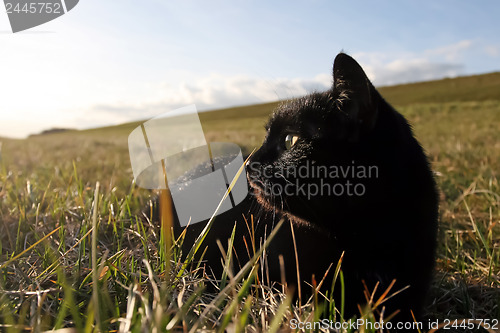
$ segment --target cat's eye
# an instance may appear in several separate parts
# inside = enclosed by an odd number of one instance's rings
[[[285,139],[285,147],[287,150],[291,148],[296,143],[299,138],[298,136],[290,134],[288,134]]]

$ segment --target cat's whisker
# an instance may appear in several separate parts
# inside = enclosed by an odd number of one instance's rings
[[[292,185],[294,185],[294,183],[293,183],[284,176],[283,174],[279,173],[275,173],[275,175],[280,176],[282,178],[288,183]]]
[[[284,194],[280,192],[281,209],[283,210],[284,208],[285,200],[283,195]]]

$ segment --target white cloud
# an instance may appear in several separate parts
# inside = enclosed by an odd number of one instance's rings
[[[362,53],[354,54],[354,56],[362,65],[370,78],[376,85],[381,86],[437,79],[445,77],[454,77],[465,74],[465,66],[463,62],[466,53],[474,46],[474,42],[470,40],[463,40],[456,43],[432,49],[425,50],[419,53]]]
[[[315,90],[320,91],[328,90],[332,83],[331,74],[319,74],[312,78],[283,78],[271,79],[257,78],[243,75],[227,77],[215,74],[192,82],[181,82],[176,88],[166,83],[159,84],[155,90],[163,89],[162,98],[155,102],[131,105],[127,104],[103,104],[92,107],[86,114],[87,119],[96,122],[109,119],[124,121],[134,119],[145,119],[170,110],[194,103],[200,111],[239,105],[244,105],[269,102],[304,95]]]
[[[226,77],[215,75],[203,78],[193,83],[181,83],[179,91],[173,90],[168,91],[164,102],[178,104],[196,102],[201,109],[241,104],[268,102],[298,96],[303,95],[314,90],[326,90],[331,84],[331,80],[330,75],[318,75],[312,78],[295,78],[291,79],[287,78],[268,79],[251,77],[243,75],[230,77]]]
[[[374,74],[374,83],[379,86],[420,81],[424,81],[442,78],[445,77],[455,77],[463,73],[464,66],[460,64],[441,63],[437,63],[424,58],[414,58],[412,59],[400,59],[389,62],[382,66],[371,69]]]
[[[484,49],[485,53],[491,57],[493,57],[495,58],[500,56],[500,45],[488,45],[484,47]]]
[[[424,53],[424,55],[432,57],[438,57],[447,61],[450,62],[462,61],[464,53],[472,47],[474,43],[470,40],[463,40],[453,44],[448,45],[434,49],[426,50]]]

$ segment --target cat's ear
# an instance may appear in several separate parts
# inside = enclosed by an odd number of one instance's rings
[[[371,130],[375,125],[377,117],[377,103],[373,102],[376,92],[361,66],[351,57],[343,53],[339,53],[335,59],[333,69],[333,89],[339,93],[340,99],[344,99],[343,104],[350,116],[358,122],[364,130]]]

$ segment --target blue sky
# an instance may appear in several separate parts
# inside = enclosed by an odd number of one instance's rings
[[[194,103],[200,110],[270,101],[304,94],[313,90],[327,89],[331,82],[332,60],[341,49],[354,56],[377,86],[496,71],[500,71],[499,1],[350,1],[208,1],[122,0],[118,1],[82,0],[72,11],[53,21],[22,33],[12,34],[6,12],[0,12],[0,136],[21,137],[52,127],[86,128],[149,118],[174,108]]]

